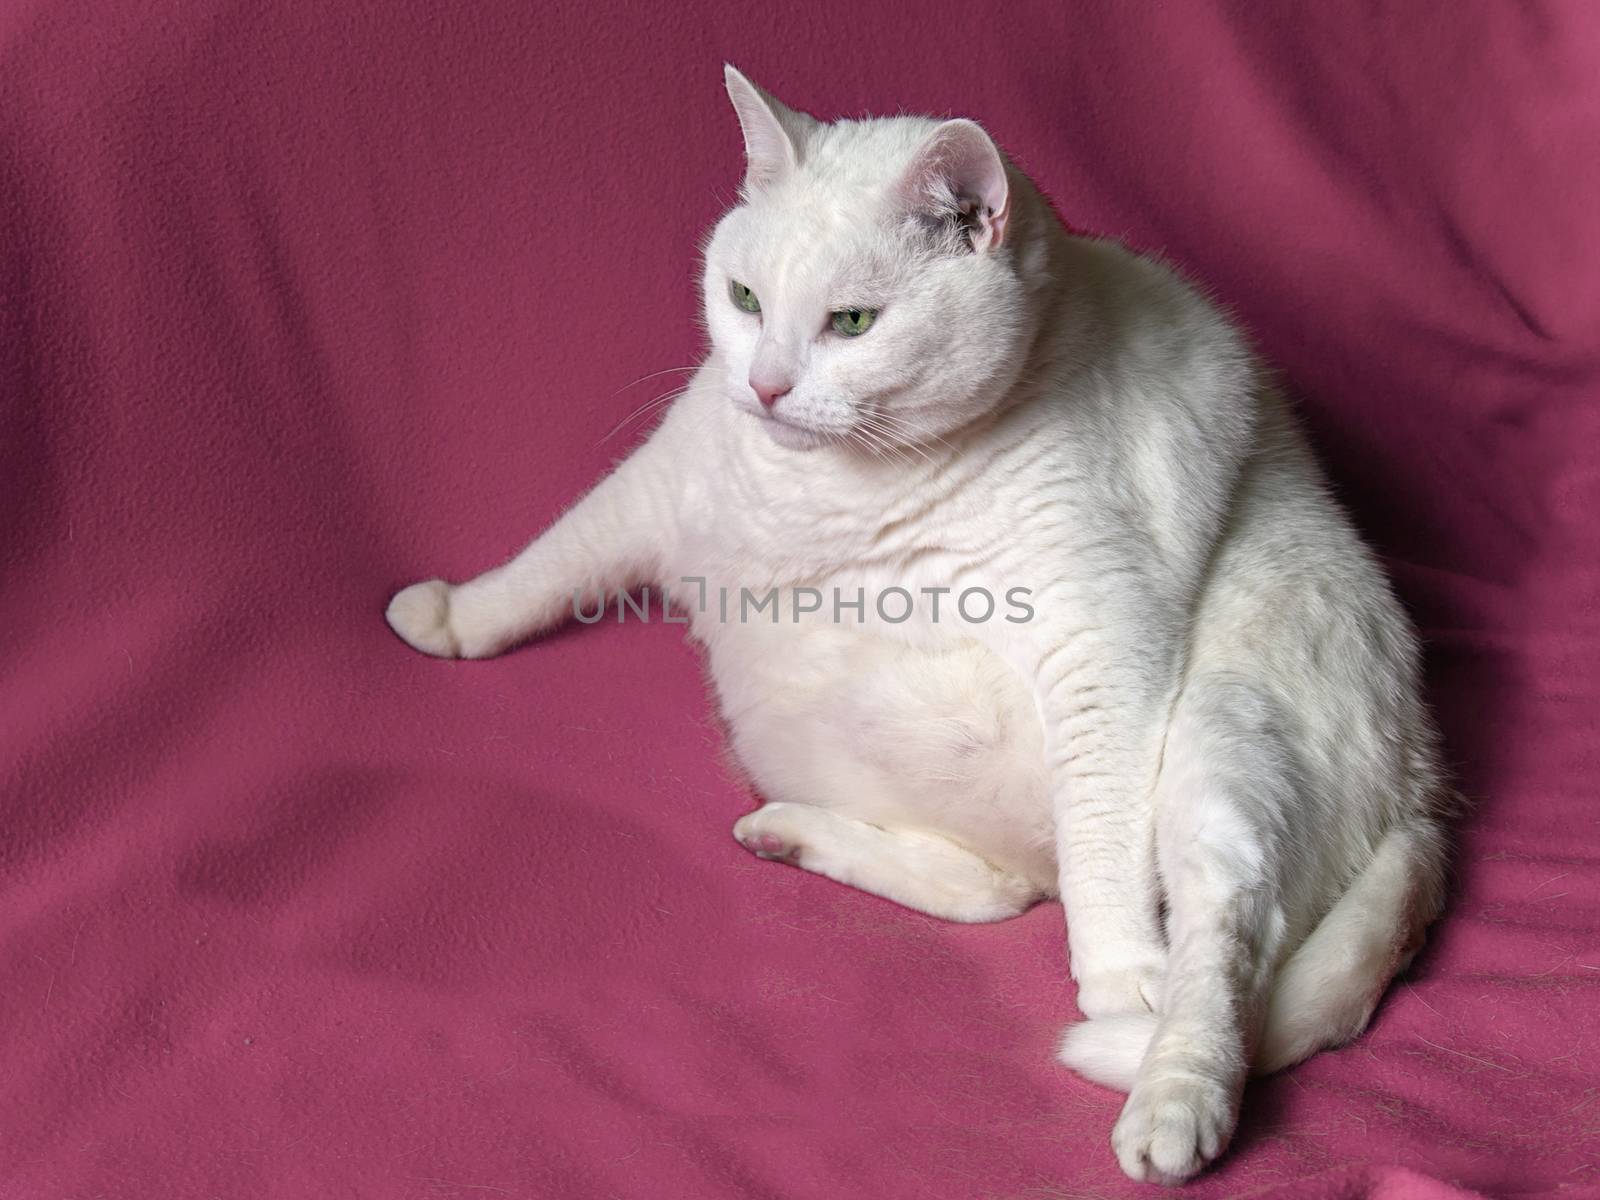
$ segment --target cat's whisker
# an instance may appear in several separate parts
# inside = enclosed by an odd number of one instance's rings
[[[595,444],[603,444],[632,422],[643,419],[655,411],[665,406],[688,392],[690,385],[685,385],[645,402],[626,416]]]
[[[885,438],[882,431],[876,427],[868,420],[862,420],[851,431],[858,437],[862,445],[867,446],[879,461],[890,461],[896,456],[899,448]]]
[[[691,373],[699,369],[699,363],[687,366],[675,367],[662,369],[639,377],[621,386],[613,392],[613,396],[647,381],[666,375],[672,374]]]
[[[850,431],[852,437],[869,450],[878,461],[890,461],[889,448],[875,435],[865,428],[858,428]]]
[[[911,421],[903,415],[879,409],[873,411],[872,415],[878,420],[897,432],[909,434],[919,441],[926,441],[946,450],[955,449],[945,438]]]
[[[885,414],[881,412],[864,410],[857,419],[863,428],[871,428],[884,445],[892,447],[896,452],[917,454],[926,462],[931,464],[934,460],[925,448],[900,436],[898,431],[884,420]]]

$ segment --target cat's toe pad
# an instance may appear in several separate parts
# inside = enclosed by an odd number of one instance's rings
[[[395,633],[414,648],[424,653],[443,658],[460,657],[460,648],[450,628],[450,586],[442,580],[430,580],[409,586],[394,596],[386,611],[386,620]]]
[[[772,834],[761,833],[753,835],[744,841],[744,845],[755,854],[765,857],[785,857],[791,848],[780,838]]]
[[[750,852],[764,859],[797,863],[804,846],[794,830],[779,828],[785,823],[781,814],[769,811],[779,806],[769,805],[740,819],[733,828],[734,837]]]
[[[1180,1078],[1137,1082],[1112,1133],[1112,1146],[1125,1173],[1137,1181],[1173,1185],[1190,1179],[1218,1156],[1226,1146],[1236,1120],[1231,1092],[1202,1079]]]

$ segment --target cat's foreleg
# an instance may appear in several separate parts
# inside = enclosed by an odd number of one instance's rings
[[[1159,920],[1160,888],[1155,872],[1153,827],[1145,796],[1130,795],[1133,789],[1110,783],[1110,774],[1121,771],[1127,779],[1137,771],[1137,754],[1089,756],[1089,761],[1060,766],[1052,771],[1059,887],[1066,915],[1070,969],[1078,986],[1077,1005],[1088,1018],[1159,1010],[1162,999],[1162,982],[1167,968],[1167,948]]]
[[[646,443],[513,559],[464,583],[453,585],[437,579],[411,585],[394,596],[385,615],[392,628],[414,648],[441,658],[486,658],[557,624],[571,613],[575,603],[586,603],[653,578],[657,567],[656,555],[670,519],[668,456],[659,442],[659,436]]]
[[[760,857],[786,862],[936,917],[958,922],[991,922],[1016,916],[1043,897],[1033,883],[998,867],[947,838],[925,831],[881,827],[808,804],[770,803],[736,822],[733,833],[743,846]]]
[[[1166,966],[1166,946],[1160,922],[1161,892],[1156,870],[1152,801],[1170,688],[1161,672],[1171,656],[1162,654],[1153,636],[1141,644],[1127,631],[1084,624],[1048,631],[1035,672],[1036,699],[1045,730],[1060,889],[1066,916],[1071,971],[1078,984],[1078,1006],[1089,1018],[1157,1010]]]

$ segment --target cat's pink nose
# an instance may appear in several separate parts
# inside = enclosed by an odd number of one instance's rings
[[[749,379],[749,385],[756,394],[763,406],[769,409],[773,407],[780,398],[788,393],[792,385],[786,381],[780,382],[760,377],[752,374]]]

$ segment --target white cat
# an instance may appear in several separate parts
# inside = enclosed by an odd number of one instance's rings
[[[1060,892],[1083,1023],[1068,1030],[1060,1057],[1084,1075],[1131,1092],[1111,1140],[1132,1178],[1173,1182],[1197,1173],[1230,1139],[1247,1070],[1275,1070],[1356,1035],[1442,905],[1444,784],[1419,687],[1417,643],[1379,568],[1329,494],[1295,423],[1236,328],[1171,271],[1108,242],[1072,236],[977,124],[903,117],[824,124],[782,106],[730,67],[725,75],[748,152],[742,201],[720,220],[706,250],[702,293],[713,350],[649,440],[514,560],[464,584],[418,583],[393,598],[387,619],[412,646],[437,656],[488,657],[617,591],[652,582],[671,588],[703,644],[736,754],[768,802],[733,830],[746,847],[949,920],[998,921]],[[749,609],[777,587],[777,609]]]

